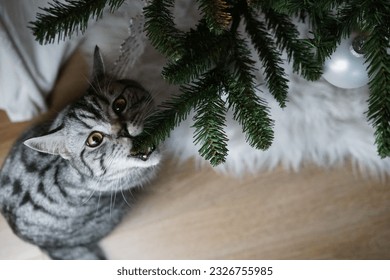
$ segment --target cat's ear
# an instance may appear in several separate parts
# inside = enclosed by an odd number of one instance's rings
[[[98,46],[96,46],[94,52],[94,57],[92,75],[92,81],[95,82],[99,81],[101,77],[103,77],[105,74],[105,68],[102,56],[100,52],[100,50]]]
[[[65,136],[62,127],[54,130],[45,135],[28,139],[28,140],[24,141],[24,145],[39,152],[56,155],[59,155],[67,160],[69,157],[69,153],[66,147],[65,142]]]

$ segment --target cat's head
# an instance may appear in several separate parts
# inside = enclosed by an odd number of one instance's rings
[[[133,139],[142,132],[145,118],[153,108],[153,103],[150,94],[139,84],[131,80],[114,80],[105,74],[103,61],[98,48],[96,48],[94,57],[93,78],[87,93],[76,102],[63,111],[55,122],[59,126],[47,134],[24,141],[26,146],[41,152],[58,155],[68,160],[78,170],[85,175],[109,180],[113,180],[131,176],[142,176],[160,162],[161,157],[157,147],[150,147],[143,151],[133,151]]]

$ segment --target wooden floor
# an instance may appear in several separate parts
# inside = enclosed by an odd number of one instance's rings
[[[281,169],[237,179],[219,175],[209,168],[197,169],[191,161],[179,166],[168,156],[162,167],[158,177],[150,186],[135,194],[137,202],[127,218],[102,244],[111,259],[390,259],[390,181],[382,182],[365,179],[354,173],[348,166],[331,170],[324,170],[314,167],[305,167],[300,173],[290,173]],[[59,79],[52,104],[55,111],[76,93],[82,92],[86,85],[84,76],[76,73],[85,73],[85,66],[80,64],[80,58],[78,53],[71,61]],[[37,248],[25,243],[14,236],[4,219],[0,216],[0,259],[42,259],[46,258]],[[12,143],[22,130],[32,123],[10,124],[4,113],[0,111],[0,164],[2,163]]]

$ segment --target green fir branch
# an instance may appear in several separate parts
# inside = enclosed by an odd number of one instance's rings
[[[298,17],[310,26],[313,39],[307,39],[295,40],[289,43],[294,43],[298,44],[297,48],[308,48],[302,53],[306,53],[311,50],[313,54],[308,56],[305,60],[310,60],[310,57],[314,55],[313,60],[313,74],[310,69],[301,73],[306,79],[313,80],[318,79],[322,72],[317,69],[322,66],[324,62],[335,50],[340,40],[342,35],[340,31],[344,23],[336,16],[334,10],[340,11],[348,1],[342,0],[326,0],[318,1],[296,0],[256,0],[256,8],[261,6],[266,7],[265,12],[273,12],[281,16],[294,17]],[[292,61],[303,61],[304,57],[297,57]],[[294,55],[299,56],[301,52],[297,51]],[[293,65],[294,69],[299,69],[298,67]],[[306,68],[302,67],[302,70]],[[283,18],[278,19],[283,20]]]
[[[55,0],[51,3],[49,3],[49,7],[41,8],[44,13],[38,13],[36,21],[30,23],[34,35],[40,44],[47,43],[52,43],[56,40],[63,40],[70,37],[76,31],[80,31],[84,33],[88,26],[89,19],[93,18],[100,19],[106,6],[108,6],[112,12],[123,4],[124,0],[66,0],[64,4],[56,0]]]
[[[319,1],[297,0],[253,0],[254,6],[258,8],[263,7],[271,8],[278,12],[288,15],[293,16],[299,15],[303,12],[309,14],[316,14],[320,15],[324,12],[327,13],[332,10],[342,7],[346,3],[351,2],[347,0],[323,0]]]
[[[390,46],[390,2],[386,0],[369,1],[365,0],[323,0],[319,1],[297,0],[197,0],[202,18],[196,28],[186,32],[179,30],[175,25],[172,11],[175,4],[175,0],[152,0],[144,11],[147,35],[153,45],[168,58],[168,64],[163,71],[163,76],[170,82],[181,85],[182,94],[171,98],[160,106],[158,110],[146,120],[143,133],[135,139],[135,149],[146,148],[159,143],[167,138],[172,130],[188,117],[191,110],[195,110],[194,125],[195,129],[194,142],[201,145],[199,153],[214,165],[224,162],[227,152],[227,138],[224,132],[226,105],[233,109],[234,117],[241,125],[250,145],[259,149],[266,149],[271,145],[273,138],[273,122],[269,116],[269,109],[264,100],[255,93],[255,64],[248,49],[248,43],[238,35],[242,17],[245,21],[245,29],[264,67],[264,74],[269,90],[283,108],[287,99],[288,83],[283,67],[281,51],[285,51],[295,71],[311,81],[319,78],[324,61],[334,52],[341,39],[356,31],[366,34],[368,38],[363,47],[368,68],[370,93],[367,117],[374,127],[378,152],[382,157],[390,156],[390,60],[388,50]],[[122,5],[125,0],[65,0],[65,4],[55,0],[37,15],[37,20],[31,23],[31,27],[39,43],[49,43],[70,37],[73,33],[78,31],[85,32],[90,18],[99,19],[106,9],[113,11]],[[299,39],[299,34],[291,19],[294,15],[310,25],[312,37],[305,39]],[[221,99],[221,94],[226,94],[226,103]],[[260,20],[257,16],[262,11],[264,18]]]
[[[162,75],[165,79],[171,83],[178,84],[183,84],[188,83],[197,78],[209,70],[216,66],[216,65],[222,58],[223,55],[226,60],[226,51],[221,49],[221,45],[228,46],[229,42],[226,35],[216,35],[209,30],[205,21],[202,20],[195,30],[193,29],[186,33],[183,39],[183,47],[186,51],[181,58],[174,60],[170,60],[167,65],[163,68]]]
[[[264,150],[269,148],[273,140],[273,122],[269,116],[269,109],[261,98],[257,96],[254,90],[254,80],[255,78],[253,74],[254,63],[250,57],[250,53],[247,48],[245,41],[237,36],[235,37],[234,53],[236,58],[232,74],[226,75],[224,86],[228,94],[227,98],[229,106],[233,108],[234,118],[236,120],[242,125],[246,137],[246,141],[253,147]]]
[[[279,48],[286,51],[288,59],[288,61],[292,63],[293,71],[312,81],[320,78],[322,74],[322,66],[314,59],[313,48],[302,39],[299,39],[299,33],[295,25],[291,21],[290,17],[285,14],[278,13],[272,9],[263,10],[266,17],[267,28],[273,30],[276,38],[276,43]]]
[[[232,18],[231,13],[230,15],[229,8],[232,6],[227,3],[230,1],[222,0],[196,0],[199,4],[199,9],[205,20],[210,31],[215,34],[221,34],[226,30],[229,25]]]
[[[254,46],[258,53],[259,57],[263,64],[265,77],[270,92],[279,103],[281,107],[285,107],[288,91],[288,82],[283,66],[282,68],[283,62],[281,58],[281,54],[278,50],[264,23],[256,19],[252,12],[248,10],[244,12],[246,24],[246,31],[250,37]]]
[[[207,91],[207,98],[202,99],[198,106],[195,109],[196,113],[194,117],[194,122],[193,127],[195,128],[194,137],[194,143],[202,145],[198,151],[200,155],[210,162],[211,165],[215,166],[225,162],[228,151],[227,145],[228,139],[224,131],[226,115],[226,111],[225,102],[221,99],[221,95],[223,92],[223,88],[219,80],[221,79],[213,74],[217,71],[214,70],[207,73],[207,78],[196,85],[201,88],[195,89],[196,93],[200,90]]]
[[[390,3],[386,1],[378,1],[377,6],[371,7],[377,13],[375,19],[367,22],[366,28],[371,30],[366,42],[363,47],[365,52],[366,64],[368,64],[368,70],[370,94],[368,102],[368,109],[367,116],[369,121],[373,124],[375,131],[376,142],[378,153],[382,158],[390,155],[390,55],[388,51],[390,47],[390,32],[388,24],[390,17]]]
[[[170,59],[179,59],[185,50],[182,46],[184,33],[175,27],[174,18],[171,11],[174,4],[174,0],[154,0],[144,9],[144,13],[146,20],[145,27],[147,35],[154,47]]]
[[[375,135],[378,152],[381,157],[385,157],[390,155],[390,59],[386,49],[383,47],[386,40],[377,36],[383,36],[382,32],[379,34],[372,33],[370,38],[367,43],[367,47],[375,47],[376,49],[366,57],[368,61],[370,61],[369,71],[368,72],[370,79],[369,85],[370,89],[370,97],[368,101],[369,105],[367,115],[369,120],[373,125],[375,129]],[[374,32],[381,28],[376,29]]]
[[[143,150],[153,145],[157,145],[169,137],[171,131],[187,118],[193,108],[197,106],[201,100],[201,96],[193,94],[180,94],[172,97],[168,100],[164,102],[156,109],[154,113],[145,120],[144,128],[141,134],[134,139],[134,151]]]
[[[213,165],[217,165],[225,161],[228,152],[227,145],[228,140],[224,132],[226,109],[223,102],[220,97],[222,93],[222,87],[219,81],[220,78],[214,74],[218,71],[212,70],[205,74],[198,80],[188,85],[182,86],[182,94],[175,96],[169,100],[162,103],[152,115],[146,119],[143,132],[134,139],[134,151],[141,150],[164,141],[169,136],[172,129],[180,124],[190,113],[193,109],[196,111],[194,127],[195,127],[194,142],[202,145],[198,152]]]

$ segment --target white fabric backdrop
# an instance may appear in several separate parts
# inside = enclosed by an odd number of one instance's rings
[[[51,90],[55,82],[60,67],[74,50],[79,40],[76,38],[72,40],[64,41],[55,44],[41,45],[35,41],[31,31],[28,27],[29,22],[34,20],[39,7],[47,6],[47,0],[35,0],[31,1],[19,0],[0,0],[0,108],[5,110],[12,121],[22,121],[27,120],[47,109],[45,99],[47,95]]]

